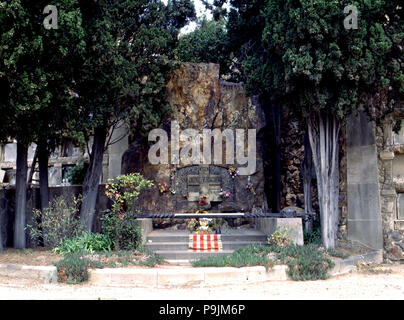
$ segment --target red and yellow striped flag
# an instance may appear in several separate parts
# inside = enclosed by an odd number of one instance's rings
[[[219,234],[191,234],[189,237],[189,248],[193,250],[194,252],[203,251],[216,251],[214,252],[222,251],[222,246],[221,235]]]

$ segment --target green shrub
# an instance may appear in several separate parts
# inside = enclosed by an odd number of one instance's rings
[[[152,187],[153,183],[149,180],[145,179],[140,173],[133,173],[125,175],[120,175],[115,180],[109,179],[105,189],[105,193],[112,202],[111,211],[107,212],[101,217],[103,233],[107,235],[113,244],[115,250],[131,250],[140,248],[142,244],[142,236],[141,229],[134,214],[140,212],[135,209],[137,200],[141,191]]]
[[[47,209],[43,210],[34,209],[32,220],[26,227],[32,240],[36,242],[41,238],[43,239],[44,246],[55,248],[62,240],[74,238],[84,230],[79,221],[79,209],[81,202],[81,197],[74,197],[71,199],[67,199],[64,195],[51,200]]]
[[[343,258],[347,258],[349,255],[343,253],[335,249],[331,248],[327,249],[326,251],[330,256],[345,259]]]
[[[89,259],[81,257],[80,254],[74,253],[76,254],[70,254],[66,255],[63,259],[55,263],[56,268],[57,266],[58,278],[58,282],[65,282],[71,284],[75,284],[84,282],[88,280],[88,268],[91,262]]]
[[[138,251],[146,254],[146,260],[140,260],[138,264],[141,265],[149,267],[153,267],[157,265],[161,264],[164,262],[164,258],[152,251],[142,248]]]
[[[74,253],[87,252],[91,253],[103,251],[110,251],[112,246],[109,237],[105,235],[101,234],[87,232],[83,232],[81,235],[71,239],[65,239],[53,250],[57,253],[62,254]]]
[[[116,215],[112,212],[107,212],[101,217],[102,225],[102,231],[108,238],[113,245],[114,250],[135,250],[140,248],[142,244],[142,231],[138,221],[134,215],[130,213],[125,214],[125,219],[121,219]]]
[[[88,163],[84,162],[86,163],[81,162],[69,170],[67,174],[66,173],[66,177],[71,184],[74,185],[81,185],[83,182],[85,178],[86,172],[88,167]]]
[[[270,246],[266,246],[259,244],[254,244],[239,248],[231,254],[220,256],[216,256],[201,258],[192,262],[192,267],[224,267],[228,266],[237,267],[252,266],[261,265],[267,267],[273,266],[275,262],[272,260],[278,260],[288,266],[288,273],[293,280],[307,280],[326,279],[328,276],[327,271],[334,266],[334,263],[326,257],[324,250],[315,245],[307,245],[303,246],[293,245],[282,247],[276,245]]]
[[[290,228],[282,226],[276,229],[275,232],[272,233],[268,239],[268,244],[275,247],[282,248],[287,246],[291,244],[292,241],[290,236],[291,228]]]
[[[192,262],[192,267],[212,267],[210,266],[219,267],[231,266],[233,267],[256,266],[260,265],[267,267],[273,265],[273,262],[268,259],[267,256],[270,251],[270,247],[259,244],[252,244],[239,248],[232,253],[227,255],[218,256],[214,256],[202,258]]]
[[[335,265],[330,259],[326,257],[324,251],[316,245],[311,244],[302,246],[296,245],[291,245],[284,248],[277,254],[278,259],[279,259],[288,266],[288,274],[294,280],[309,280],[326,279],[330,276],[326,272]]]
[[[303,233],[304,240],[304,244],[314,244],[320,246],[322,245],[321,234],[321,225],[319,219],[315,219],[313,222],[313,228],[312,232],[307,232],[305,229]]]

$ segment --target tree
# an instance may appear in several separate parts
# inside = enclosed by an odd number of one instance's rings
[[[1,106],[2,115],[0,126],[2,130],[1,138],[6,139],[10,137],[17,139],[16,202],[14,236],[14,247],[23,249],[26,245],[25,233],[26,215],[27,161],[28,146],[32,142],[45,139],[50,131],[54,134],[59,130],[58,121],[63,120],[65,104],[60,103],[69,100],[70,96],[67,91],[70,80],[69,71],[70,60],[80,47],[81,19],[76,0],[57,0],[53,2],[59,10],[58,19],[59,30],[53,29],[49,30],[44,27],[44,8],[48,5],[47,1],[12,0],[7,2],[0,2],[0,34],[1,38],[0,53],[0,79],[6,86],[7,93]]]
[[[307,119],[309,137],[317,179],[323,246],[330,249],[336,246],[338,220],[339,178],[338,139],[341,123],[352,113],[361,107],[369,112],[376,106],[369,103],[372,97],[383,96],[388,104],[392,99],[392,95],[403,91],[403,73],[402,62],[397,52],[403,40],[402,17],[399,12],[398,1],[355,1],[359,13],[357,29],[346,29],[343,22],[346,17],[344,7],[350,3],[343,1],[338,2],[301,0],[297,1],[290,0],[284,1],[268,0],[260,14],[265,20],[265,26],[262,32],[262,55],[250,55],[244,62],[244,68],[250,87],[257,85],[257,81],[261,81],[261,88],[269,92],[276,101],[290,105]]]
[[[178,58],[180,61],[187,62],[199,63],[203,62],[208,63],[218,63],[220,66],[220,74],[225,77],[230,75],[232,63],[231,57],[227,50],[228,47],[227,42],[226,21],[222,19],[218,21],[212,20],[208,21],[205,17],[199,19],[195,30],[187,34],[180,36],[178,48]]]
[[[258,1],[236,0],[214,0],[214,14],[216,18],[227,15],[228,51],[234,53],[241,79],[245,81],[248,94],[258,94],[271,111],[269,114],[276,125],[277,114],[275,106],[289,105],[306,119],[316,175],[322,228],[322,243],[327,248],[335,246],[338,220],[338,187],[339,181],[338,158],[338,137],[341,124],[353,112],[362,107],[369,112],[377,106],[378,115],[390,110],[392,105],[402,98],[404,77],[402,56],[403,40],[403,14],[398,1],[355,1],[354,5],[359,13],[357,30],[349,27],[355,25],[354,16],[344,12],[345,7],[353,4],[347,1],[275,0]],[[228,13],[223,8],[227,1],[232,7]],[[308,192],[308,169],[304,184]],[[279,137],[274,126],[275,137]]]
[[[136,134],[144,134],[159,124],[160,120],[168,114],[169,108],[165,100],[165,87],[169,73],[173,66],[170,60],[174,58],[174,50],[177,46],[179,29],[195,16],[193,4],[188,0],[171,0],[166,4],[156,0],[121,1],[115,0],[86,1],[80,1],[85,33],[86,50],[80,65],[80,73],[76,75],[76,85],[74,89],[78,96],[78,111],[80,118],[75,127],[83,131],[86,137],[93,136],[93,140],[88,169],[83,184],[83,200],[79,217],[88,230],[92,228],[99,183],[102,171],[102,161],[110,129],[119,121],[131,119],[131,125]]]

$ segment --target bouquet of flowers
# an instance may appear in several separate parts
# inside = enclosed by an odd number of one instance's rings
[[[229,167],[228,171],[230,175],[233,179],[237,176],[239,172],[236,168],[237,167],[232,166],[230,167]]]
[[[158,183],[158,188],[161,194],[162,194],[168,191],[169,190],[169,186],[168,185],[165,181],[161,183]]]
[[[209,196],[207,195],[205,195],[201,197],[199,203],[200,205],[205,206],[203,205],[208,205],[209,203],[208,204],[207,200]]]

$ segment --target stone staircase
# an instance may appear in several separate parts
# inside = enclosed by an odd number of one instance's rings
[[[159,230],[154,230],[147,235],[145,247],[150,250],[162,256],[167,260],[194,260],[202,257],[222,255],[228,254],[243,246],[255,243],[265,244],[267,237],[264,233],[254,229],[230,229],[222,231],[221,238],[222,240],[223,250],[219,252],[194,252],[188,248],[189,244],[189,231],[185,230],[167,230],[161,229]]]

